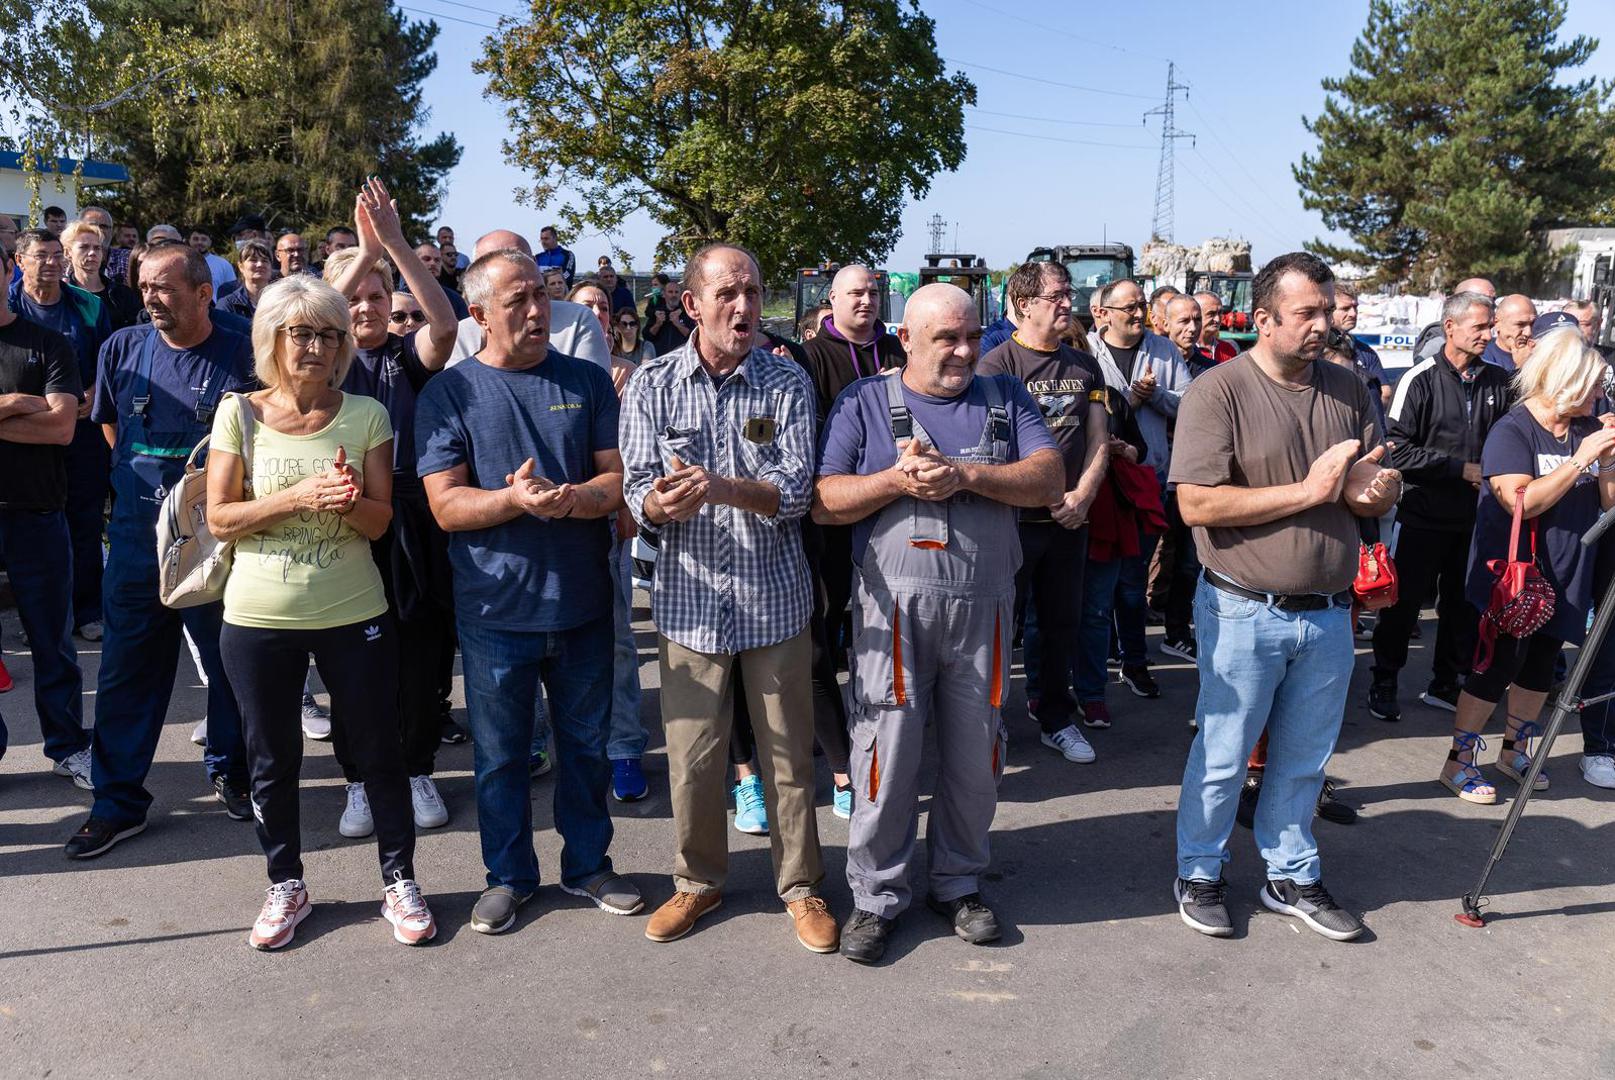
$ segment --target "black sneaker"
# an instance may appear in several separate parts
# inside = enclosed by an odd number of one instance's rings
[[[92,815],[65,845],[64,854],[70,859],[87,859],[101,855],[123,840],[144,831],[147,823],[143,820],[133,824],[121,824],[108,819]]]
[[[1397,680],[1395,674],[1384,674],[1375,672],[1369,693],[1368,708],[1371,715],[1378,719],[1390,722],[1400,721],[1400,709],[1397,700]]]
[[[1214,881],[1175,879],[1174,894],[1183,923],[1207,936],[1230,937],[1234,932],[1225,901],[1227,883],[1220,877]]]
[[[1335,902],[1320,881],[1302,885],[1287,879],[1271,880],[1260,890],[1261,903],[1271,911],[1296,917],[1319,934],[1336,941],[1349,941],[1359,936],[1365,930],[1362,921]]]
[[[983,902],[979,893],[973,893],[953,900],[943,901],[930,894],[927,898],[927,905],[935,912],[951,921],[956,935],[970,944],[982,944],[997,940],[1002,934],[994,912]]]
[[[866,911],[855,909],[842,928],[840,936],[840,953],[850,960],[864,964],[874,964],[882,959],[894,921]]]
[[[1359,816],[1356,809],[1338,799],[1335,795],[1335,781],[1326,777],[1316,805],[1316,816],[1330,822],[1343,825],[1354,824]]]
[[[1193,662],[1197,660],[1197,647],[1194,639],[1184,638],[1168,638],[1160,645],[1160,650],[1163,654],[1175,657],[1186,661]]]
[[[1420,697],[1421,701],[1429,706],[1449,712],[1456,712],[1460,688],[1456,685],[1444,685],[1431,684],[1428,688]]]
[[[1236,820],[1239,825],[1247,829],[1253,829],[1255,815],[1262,787],[1262,772],[1253,770],[1247,776],[1241,788],[1236,815]]]
[[[217,799],[225,808],[228,817],[237,821],[248,821],[253,815],[253,809],[249,796],[240,790],[225,776],[214,777],[213,786]]]
[[[1136,696],[1148,699],[1160,698],[1160,688],[1146,665],[1123,665],[1120,674],[1120,678]]]

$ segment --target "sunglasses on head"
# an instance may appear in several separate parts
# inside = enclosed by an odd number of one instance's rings
[[[397,311],[389,313],[389,322],[401,325],[410,322],[426,323],[427,318],[424,312],[414,311]]]

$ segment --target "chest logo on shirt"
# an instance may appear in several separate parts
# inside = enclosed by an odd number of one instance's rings
[[[548,410],[552,412],[560,411],[577,410],[583,407],[581,402],[563,402],[548,406]]]
[[[1066,414],[1079,400],[1079,396],[1075,394],[1039,394],[1036,399],[1044,414],[1048,416]]]

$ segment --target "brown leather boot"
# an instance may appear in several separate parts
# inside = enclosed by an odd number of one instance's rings
[[[839,930],[836,922],[823,899],[815,894],[798,900],[788,902],[786,908],[793,921],[797,941],[809,950],[818,953],[833,953],[839,948]]]
[[[721,894],[716,891],[702,894],[678,890],[673,897],[656,910],[649,919],[646,929],[646,937],[656,942],[668,942],[678,939],[693,929],[698,919],[721,905]]]

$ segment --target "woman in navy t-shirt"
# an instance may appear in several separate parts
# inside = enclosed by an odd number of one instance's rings
[[[1488,561],[1530,557],[1529,529],[1534,525],[1537,564],[1557,597],[1553,618],[1525,640],[1499,634],[1488,669],[1468,676],[1458,700],[1453,746],[1440,781],[1462,799],[1495,804],[1498,794],[1473,764],[1485,724],[1507,690],[1508,716],[1498,770],[1519,782],[1529,767],[1531,739],[1541,732],[1537,720],[1553,680],[1555,661],[1565,641],[1581,642],[1592,601],[1593,550],[1582,547],[1580,539],[1615,498],[1615,417],[1592,418],[1607,369],[1602,358],[1573,327],[1546,335],[1515,377],[1518,403],[1490,431],[1481,455],[1483,476],[1465,595],[1481,612],[1487,610],[1495,578]],[[1521,550],[1511,555],[1508,550],[1516,491],[1522,489],[1524,502]],[[1545,773],[1537,778],[1537,789],[1549,786]]]

